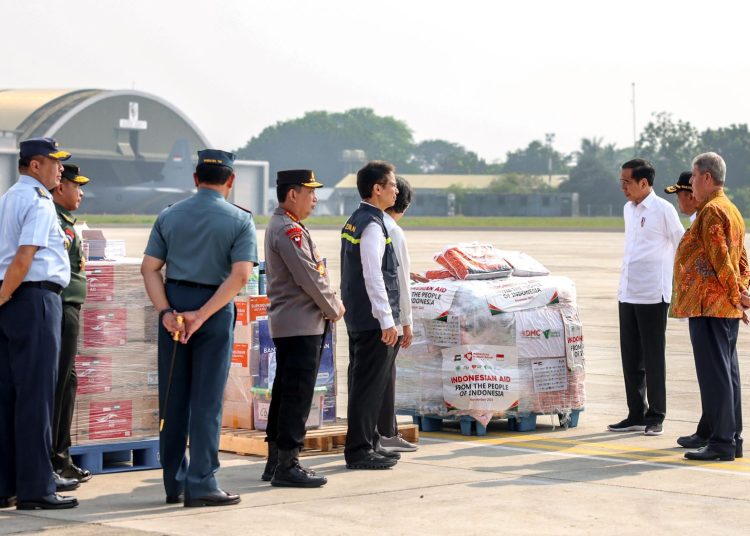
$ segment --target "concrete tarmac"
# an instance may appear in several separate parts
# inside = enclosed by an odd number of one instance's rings
[[[407,231],[414,271],[433,267],[432,255],[446,245],[479,239],[505,249],[520,249],[534,256],[555,274],[571,277],[577,285],[578,304],[584,327],[587,374],[587,403],[577,428],[555,429],[556,419],[540,416],[536,432],[508,432],[505,422],[491,423],[489,435],[480,438],[460,436],[457,429],[422,434],[418,453],[407,453],[393,470],[371,472],[346,470],[342,455],[308,457],[303,460],[330,479],[328,485],[318,490],[276,489],[260,481],[264,460],[222,453],[221,486],[242,494],[242,503],[233,507],[192,509],[165,505],[159,470],[99,475],[75,492],[82,505],[73,511],[21,512],[0,509],[0,534],[29,533],[120,535],[124,534],[217,535],[241,533],[294,534],[469,534],[492,533],[523,534],[641,534],[649,530],[664,534],[696,534],[723,530],[741,534],[750,529],[750,457],[722,463],[688,462],[675,442],[676,437],[694,432],[701,407],[686,322],[669,319],[667,338],[667,375],[668,407],[663,436],[647,437],[639,433],[609,433],[605,425],[624,418],[626,410],[620,365],[616,295],[623,241],[621,232],[447,231]],[[313,236],[327,260],[334,284],[338,285],[339,232],[313,229]],[[346,331],[341,324],[338,328],[339,416],[346,416]],[[137,257],[144,248],[148,229],[106,228],[108,238],[126,238],[129,255]],[[749,327],[741,326],[738,346],[741,370],[747,365],[750,348]],[[745,415],[750,407],[745,396]]]

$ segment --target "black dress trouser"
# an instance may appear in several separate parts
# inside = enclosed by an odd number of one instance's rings
[[[387,381],[380,413],[377,424],[377,428],[379,435],[386,437],[394,437],[398,434],[395,412],[395,396],[396,372],[395,355],[394,360],[391,370],[389,382]],[[396,346],[396,356],[400,347]]]
[[[353,462],[359,460],[377,445],[380,435],[376,429],[383,402],[386,387],[391,378],[395,359],[402,337],[399,337],[395,346],[388,346],[381,341],[382,332],[380,329],[356,332],[348,331],[349,341],[348,396],[348,408],[347,412],[348,426],[345,448],[345,460]]]
[[[740,319],[709,317],[691,317],[689,321],[689,328],[700,392],[704,419],[710,433],[708,437],[709,443],[714,449],[724,452],[734,452],[734,439],[741,437],[742,425],[741,391],[738,358],[736,347]]]
[[[663,302],[654,304],[636,304],[619,302],[619,319],[621,356],[627,403],[629,411],[628,417],[634,421],[654,424],[663,422],[666,412],[665,360],[667,315],[669,304]]]
[[[58,365],[58,374],[55,398],[55,403],[52,424],[52,460],[53,468],[57,471],[61,471],[71,466],[72,462],[69,451],[71,444],[71,429],[78,382],[75,366],[75,357],[77,353],[77,344],[80,328],[80,304],[63,303],[62,312],[61,346]]]
[[[321,356],[323,335],[273,338],[276,349],[276,373],[273,385],[266,432],[268,441],[275,441],[279,450],[290,450],[304,446],[305,427],[311,407]]]

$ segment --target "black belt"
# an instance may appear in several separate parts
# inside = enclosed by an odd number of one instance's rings
[[[214,285],[198,283],[193,282],[184,280],[179,280],[167,278],[165,283],[175,284],[175,285],[201,289],[217,290],[219,287],[219,285]]]
[[[18,288],[38,288],[48,290],[53,292],[59,295],[62,293],[64,287],[58,284],[46,281],[34,281],[32,282],[22,282]],[[2,280],[0,280],[0,285],[2,285]]]

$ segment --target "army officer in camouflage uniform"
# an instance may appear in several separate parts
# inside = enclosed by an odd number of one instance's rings
[[[71,444],[70,434],[77,389],[77,377],[75,367],[75,360],[80,324],[80,311],[86,297],[85,259],[81,240],[74,227],[76,220],[71,213],[79,208],[84,193],[81,187],[89,182],[89,178],[81,175],[78,165],[64,164],[60,184],[51,192],[60,225],[65,235],[64,242],[70,262],[71,274],[70,284],[62,291],[62,328],[55,402],[52,423],[52,467],[60,476],[84,482],[92,478],[90,471],[80,468],[73,464],[69,451]]]

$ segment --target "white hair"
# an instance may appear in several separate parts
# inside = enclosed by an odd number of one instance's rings
[[[724,159],[718,154],[714,152],[707,152],[698,155],[693,160],[692,165],[697,167],[701,173],[709,173],[713,179],[714,183],[718,185],[724,185],[726,177],[726,165]]]

